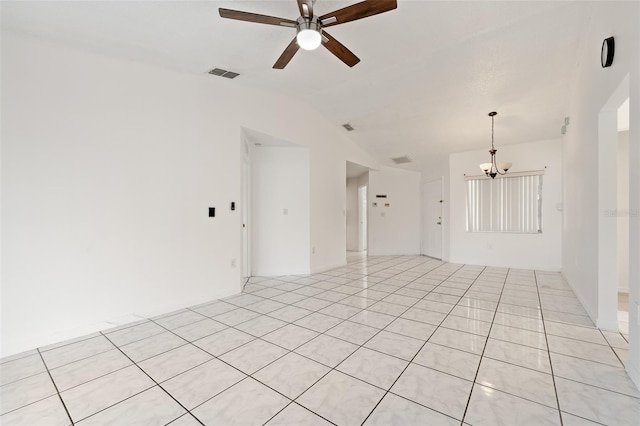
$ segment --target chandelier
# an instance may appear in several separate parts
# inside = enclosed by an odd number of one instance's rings
[[[511,167],[513,163],[501,163],[499,167],[497,166],[496,159],[496,153],[497,151],[494,146],[494,118],[497,114],[497,112],[491,112],[488,114],[491,118],[492,131],[491,138],[491,150],[489,150],[491,157],[490,162],[480,164],[480,167],[485,174],[493,179],[498,175],[502,175],[506,174]]]

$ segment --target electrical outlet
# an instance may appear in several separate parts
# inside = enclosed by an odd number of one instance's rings
[[[231,268],[236,268],[236,260],[235,258],[231,260]]]

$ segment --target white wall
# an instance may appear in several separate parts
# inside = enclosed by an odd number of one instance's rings
[[[392,168],[384,167],[378,171],[369,171],[368,202],[368,225],[369,229],[368,250],[368,255],[420,255],[421,229],[421,173]],[[388,198],[376,198],[376,195],[384,195]],[[372,203],[377,203],[377,207],[373,207]],[[385,203],[391,204],[385,208]]]
[[[251,241],[251,272],[253,276],[268,276],[308,274],[310,270],[310,226],[309,162],[309,148],[293,147],[273,147],[264,146],[251,150],[251,227],[250,231]]]
[[[629,131],[623,131],[618,133],[617,168],[617,185],[618,189],[617,194],[617,261],[618,283],[618,291],[628,293],[629,291]]]
[[[600,111],[628,75],[630,91],[630,127],[629,132],[630,150],[629,154],[630,170],[630,211],[640,212],[640,105],[640,50],[639,41],[640,4],[636,2],[616,2],[614,8],[607,2],[595,2],[590,4],[592,11],[587,33],[583,40],[584,46],[574,80],[574,91],[569,112],[571,123],[563,141],[563,155],[565,187],[564,192],[565,215],[563,241],[563,271],[566,278],[593,319],[597,322],[600,310],[599,301],[598,274],[599,256],[598,225],[604,212],[600,210],[598,197],[599,173],[598,128]],[[637,307],[640,300],[640,262],[631,262],[629,280],[630,313],[629,317],[630,341],[627,368],[631,378],[640,388],[640,331],[638,326]],[[640,259],[640,214],[630,216],[630,259]],[[610,68],[602,69],[599,62],[600,49],[603,39],[614,35],[616,45],[614,62]],[[615,204],[608,208],[614,209]]]
[[[562,200],[561,139],[537,142],[499,146],[497,155],[500,161],[513,163],[512,172],[520,172],[545,169],[543,180],[543,232],[538,234],[492,233],[472,233],[466,231],[466,187],[465,176],[476,176],[482,174],[478,164],[488,161],[487,150],[480,150],[451,154],[449,183],[450,187],[450,218],[450,262],[517,268],[549,270],[561,270],[562,213],[556,207]]]
[[[359,215],[358,192],[358,177],[354,177],[346,179],[346,240],[346,250],[351,251],[359,251]]]
[[[375,162],[346,137],[340,128],[331,124],[310,107],[291,98],[243,88],[242,81],[176,72],[56,45],[2,31],[2,347],[2,356],[93,331],[140,316],[146,316],[236,293],[240,290],[241,210],[229,211],[230,201],[240,202],[241,126],[310,148],[310,245],[316,249],[309,264],[312,272],[346,264],[344,218],[346,160],[376,168]],[[216,218],[207,218],[208,207],[216,207]],[[231,259],[237,259],[237,268],[231,268]]]

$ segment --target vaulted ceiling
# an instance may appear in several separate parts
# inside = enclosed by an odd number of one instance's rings
[[[423,1],[399,0],[397,10],[327,29],[362,60],[350,69],[324,49],[299,51],[285,70],[273,70],[272,65],[295,35],[295,29],[221,19],[216,9],[223,7],[294,19],[299,15],[295,0],[231,1],[152,1],[2,2],[2,27],[99,52],[202,75],[215,66],[241,73],[232,83],[292,95],[311,104],[337,126],[348,122],[356,129],[347,135],[384,164],[391,164],[390,158],[408,154],[415,162],[401,167],[421,170],[444,161],[449,153],[489,147],[491,126],[487,113],[496,110],[496,146],[558,137],[572,91],[572,77],[577,69],[582,35],[587,28],[590,10],[589,2],[527,1]],[[316,0],[315,13],[322,14],[352,4],[357,1]]]

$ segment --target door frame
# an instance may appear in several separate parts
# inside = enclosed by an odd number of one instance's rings
[[[617,169],[618,138],[617,113],[620,106],[630,97],[629,82],[628,74],[601,109],[598,116],[598,201],[600,214],[598,216],[598,309],[596,321],[596,325],[599,329],[614,331],[618,330],[617,310],[618,302],[617,228],[618,224],[616,215],[606,215],[605,212],[617,209],[617,174],[610,171]],[[614,281],[615,286],[611,285]]]
[[[427,253],[426,246],[427,239],[425,237],[427,226],[426,222],[427,216],[427,204],[426,193],[427,185],[431,185],[439,182],[440,192],[440,220],[441,224],[440,231],[440,258],[437,259],[443,260],[444,254],[444,221],[443,217],[444,213],[443,205],[444,185],[444,181],[443,176],[429,181],[423,182],[422,189],[422,221],[421,244],[421,254],[427,256],[434,257]]]
[[[358,251],[361,252],[368,250],[368,185],[362,185],[358,187]],[[361,210],[364,205],[364,212]]]
[[[251,172],[250,149],[247,141],[242,141],[243,145],[243,153],[241,161],[241,197],[242,201],[241,218],[241,274],[242,286],[251,276],[251,229],[250,224],[251,220],[250,216],[251,208],[250,204],[251,196]]]

